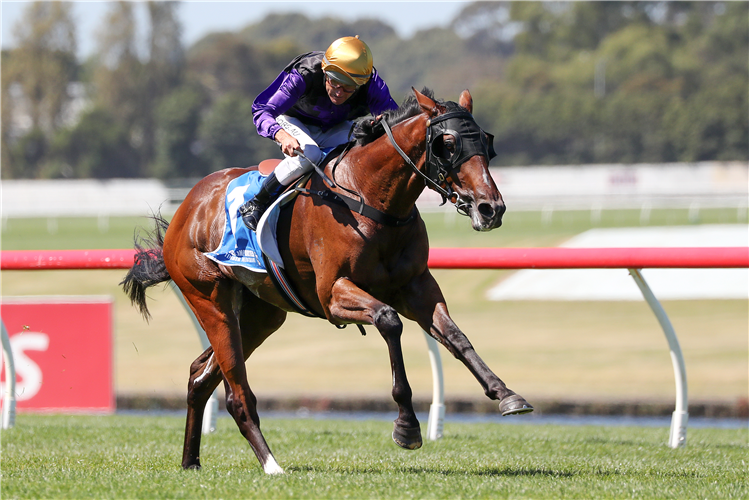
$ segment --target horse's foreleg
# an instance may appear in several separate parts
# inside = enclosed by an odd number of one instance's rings
[[[335,282],[329,307],[332,317],[330,321],[344,323],[353,322],[371,324],[376,327],[387,344],[391,364],[392,378],[392,396],[399,409],[399,415],[394,423],[393,440],[400,446],[407,449],[416,449],[422,446],[422,440],[419,423],[414,411],[412,401],[412,392],[407,379],[402,352],[401,339],[403,325],[394,308],[376,299],[344,277]]]
[[[183,452],[182,467],[186,469],[197,469],[201,468],[199,454],[203,419],[205,406],[212,393],[217,386],[221,379],[221,373],[213,352],[213,348],[209,347],[193,362],[190,368],[190,377],[188,385],[188,391],[187,404],[188,408],[186,421],[185,438]]]
[[[497,377],[479,356],[466,336],[458,327],[449,315],[445,301],[439,286],[428,271],[409,284],[409,291],[404,294],[405,304],[404,316],[414,320],[427,332],[439,342],[456,358],[462,362],[476,378],[482,386],[486,395],[491,399],[500,401],[499,408],[503,415],[527,413],[533,411],[533,407],[523,398],[509,389],[502,380]]]

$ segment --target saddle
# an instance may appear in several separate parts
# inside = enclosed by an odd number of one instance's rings
[[[277,166],[281,163],[282,159],[266,159],[261,161],[258,165],[258,170],[262,175],[266,176],[273,172]]]

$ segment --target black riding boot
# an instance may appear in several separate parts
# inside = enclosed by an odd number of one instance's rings
[[[275,172],[271,172],[264,181],[259,192],[255,196],[240,207],[238,211],[243,220],[244,224],[253,231],[256,231],[260,219],[265,211],[280,194],[284,191],[285,187],[276,179]]]

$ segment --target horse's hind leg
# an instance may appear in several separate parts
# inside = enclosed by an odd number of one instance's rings
[[[212,353],[208,350],[192,364],[196,371],[191,371],[191,389],[195,398],[188,397],[188,420],[186,424],[185,446],[183,454],[183,467],[200,467],[199,454],[201,425],[204,405],[222,374],[227,388],[227,408],[237,424],[241,433],[248,441],[266,473],[282,473],[260,430],[255,397],[249,387],[244,361],[257,346],[283,323],[286,313],[268,304],[264,308],[252,307],[259,300],[240,284],[229,280],[220,280],[212,284],[212,289],[207,293],[201,293],[188,286],[182,288],[185,298],[199,319],[212,345]],[[250,321],[251,312],[255,313]],[[178,277],[175,281],[179,285]]]
[[[393,386],[392,395],[399,408],[399,415],[394,424],[393,439],[396,444],[407,449],[421,448],[422,440],[419,423],[414,411],[412,401],[412,393],[406,374],[401,345],[401,337],[403,326],[394,308],[376,299],[345,278],[341,278],[334,283],[330,305],[330,311],[334,319],[348,322],[369,323],[376,327],[387,344],[391,365]]]
[[[499,401],[499,408],[503,415],[519,414],[531,412],[533,408],[523,397],[518,395],[508,388],[502,380],[497,377],[478,355],[468,339],[449,316],[445,302],[440,289],[431,274],[427,271],[409,284],[409,288],[405,294],[406,300],[406,309],[402,311],[405,316],[416,321],[421,327],[442,344],[471,371],[482,386],[486,395],[490,398]]]
[[[199,455],[203,419],[205,407],[212,393],[218,385],[221,379],[221,374],[213,352],[213,348],[209,347],[191,364],[188,388],[187,405],[188,405],[182,463],[182,467],[186,469],[197,469],[201,467]]]

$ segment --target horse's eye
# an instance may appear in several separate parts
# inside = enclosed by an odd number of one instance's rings
[[[452,135],[445,134],[443,137],[444,148],[445,152],[449,154],[453,154],[456,150],[456,139]]]
[[[432,150],[435,156],[448,160],[454,155],[459,147],[458,141],[454,135],[450,134],[440,134],[432,144]]]

